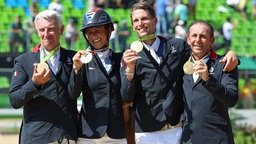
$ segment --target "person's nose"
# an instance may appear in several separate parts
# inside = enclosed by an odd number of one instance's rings
[[[200,37],[201,36],[197,36],[195,40],[198,42],[201,40]]]
[[[49,34],[49,30],[47,29],[45,29],[43,33],[43,34],[46,38]]]
[[[139,20],[138,23],[138,25],[143,25],[144,21],[143,23],[143,20]]]

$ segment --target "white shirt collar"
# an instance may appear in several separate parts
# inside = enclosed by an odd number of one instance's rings
[[[53,59],[53,57],[57,59],[58,61],[60,57],[60,49],[56,52],[57,53],[50,58],[51,59]],[[45,50],[44,49],[46,56],[50,53],[51,52],[49,52]]]
[[[207,56],[202,60],[201,61],[206,64],[207,62],[210,58],[210,54],[206,54],[209,56]],[[192,60],[195,61],[197,61],[193,58],[192,56]]]
[[[56,74],[58,70],[59,61],[60,57],[60,48],[56,53],[56,54],[50,57],[51,58],[47,60],[48,63],[54,74],[56,75]],[[51,52],[46,51],[45,52],[47,55]]]
[[[157,52],[160,44],[160,40],[157,36],[156,39],[151,46],[143,42],[142,42],[144,46],[147,50],[152,49],[156,51]]]
[[[109,49],[105,50],[107,51],[99,52],[97,52],[97,54],[101,60],[103,60],[108,57],[109,57]]]
[[[109,73],[112,67],[111,61],[109,57],[110,55],[110,50],[108,49],[105,51],[101,52],[97,52],[97,54],[101,61],[107,72],[108,73]]]

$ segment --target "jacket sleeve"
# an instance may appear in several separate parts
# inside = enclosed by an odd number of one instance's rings
[[[13,70],[12,80],[11,82],[11,86],[9,90],[9,99],[10,103],[13,108],[17,109],[21,107],[25,104],[31,99],[36,98],[40,93],[40,87],[37,86],[32,82],[31,77],[33,73],[34,72],[30,70],[34,67],[28,68],[29,66],[24,65],[24,63],[21,63],[22,59],[23,58],[17,58],[19,59],[15,59]],[[26,71],[25,69],[26,66]]]
[[[237,103],[238,99],[238,71],[237,66],[235,69],[230,72],[223,72],[221,68],[222,74],[222,75],[220,79],[219,80],[214,77],[211,75],[209,75],[209,79],[207,82],[203,83],[204,87],[210,92],[219,100],[226,105],[230,107],[232,107]]]
[[[132,81],[128,80],[125,74],[126,68],[125,64],[122,60],[121,62],[121,67],[120,71],[121,81],[121,91],[122,101],[125,102],[133,102],[135,95],[136,89],[135,91],[136,84],[135,86],[136,76],[136,72]]]
[[[68,90],[69,88],[68,92],[69,90],[69,95],[72,95],[74,99],[77,99],[80,95],[82,87],[82,79],[83,81],[82,76],[83,72],[82,71],[82,67],[81,69],[76,75],[74,71],[75,70],[72,70],[69,83]]]

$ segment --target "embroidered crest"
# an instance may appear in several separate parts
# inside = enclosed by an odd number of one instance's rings
[[[14,76],[18,76],[18,71],[14,71],[14,75],[13,73]]]
[[[173,44],[171,44],[171,50],[172,52],[170,53],[175,53],[176,51],[175,46],[174,48]]]
[[[214,68],[212,66],[209,70],[209,74],[214,74]]]
[[[68,57],[67,60],[67,64],[72,64],[72,61],[70,57]]]
[[[90,67],[89,66],[89,70],[94,70],[96,68]]]

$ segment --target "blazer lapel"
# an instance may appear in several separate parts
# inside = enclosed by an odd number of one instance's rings
[[[190,74],[184,74],[184,78],[189,84],[190,85],[194,85],[193,76]]]
[[[72,59],[68,57],[66,52],[61,46],[60,51],[60,58],[58,62],[58,69],[56,73],[56,76],[62,69],[62,68],[66,66],[66,64],[70,64],[68,63],[72,64]]]
[[[167,48],[167,41],[165,41],[161,40],[161,43],[163,42],[162,47],[163,45],[163,60],[166,59],[166,58],[171,51],[169,51],[171,50]],[[161,44],[160,44],[160,45],[161,45]]]
[[[58,63],[58,68],[56,74],[57,75],[62,68],[66,59],[66,53],[62,50],[64,49],[60,48],[60,57]]]
[[[110,58],[112,66],[109,72],[109,75],[113,70],[114,72],[115,68],[119,67],[119,63],[117,63],[117,59],[115,54],[112,50],[111,52],[110,55],[109,59]]]

